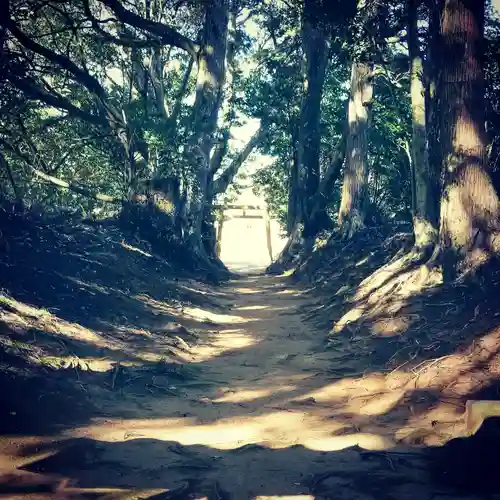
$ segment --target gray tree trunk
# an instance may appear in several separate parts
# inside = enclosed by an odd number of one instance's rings
[[[320,183],[320,165],[319,161],[321,140],[320,131],[321,102],[328,57],[328,44],[326,28],[321,21],[315,14],[314,5],[310,0],[305,0],[302,27],[302,42],[305,59],[304,91],[301,108],[298,143],[299,181],[301,183],[304,230],[308,237],[313,238],[317,233],[318,229],[315,225],[315,221],[310,218],[315,203],[315,199]]]
[[[348,110],[348,133],[341,202],[339,214],[339,225],[344,235],[349,238],[365,226],[367,191],[368,169],[368,129],[373,90],[371,81],[372,69],[371,65],[364,62],[353,62],[352,67],[350,96]]]
[[[228,22],[228,0],[212,0],[206,4],[203,44],[198,55],[198,70],[195,102],[192,116],[194,128],[187,144],[189,165],[192,169],[194,178],[188,190],[188,204],[187,209],[188,219],[187,238],[192,247],[196,249],[201,249],[202,237],[202,227],[206,198],[207,183],[210,166],[210,155],[217,126],[218,115],[221,104],[225,73],[225,62]]]
[[[301,221],[301,197],[299,179],[298,141],[298,128],[296,124],[291,124],[291,144],[288,161],[289,166],[288,189],[287,225],[287,233],[289,237],[294,230],[295,226]]]
[[[412,146],[411,150],[413,191],[413,224],[415,239],[415,247],[420,248],[428,248],[437,242],[438,233],[437,216],[437,205],[438,201],[435,195],[436,189],[433,185],[437,177],[431,174],[427,146],[425,90],[423,82],[423,61],[419,44],[417,23],[418,19],[417,11],[420,0],[408,0],[408,42],[410,63],[412,122]]]

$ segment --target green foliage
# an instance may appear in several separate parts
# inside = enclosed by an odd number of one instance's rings
[[[2,56],[0,60],[0,149],[7,163],[0,172],[1,197],[14,200],[16,190],[26,206],[52,211],[64,210],[101,217],[115,214],[117,207],[57,187],[40,179],[34,170],[118,198],[126,198],[139,182],[156,177],[181,177],[184,187],[195,181],[192,166],[187,163],[186,144],[196,125],[192,123],[196,65],[183,88],[192,55],[179,48],[151,43],[155,38],[142,29],[110,20],[110,11],[98,0],[89,0],[90,18],[84,2],[23,0],[10,3],[12,19],[28,39],[70,61],[103,89],[92,88],[65,63],[57,62],[26,46],[4,26],[2,30]],[[305,11],[329,28],[330,53],[321,106],[321,138],[320,167],[323,175],[332,161],[345,128],[351,63],[356,58],[369,58],[375,65],[374,94],[369,131],[369,200],[374,221],[410,219],[411,186],[409,156],[411,129],[408,59],[402,30],[405,26],[405,2],[379,3],[368,0],[364,8],[356,13],[357,2],[310,0],[300,2],[242,0],[234,40],[236,50],[233,71],[233,104],[220,120],[216,138],[226,135],[246,117],[259,118],[268,133],[258,150],[275,160],[252,176],[255,190],[265,197],[273,214],[285,225],[287,211],[290,167],[293,158],[302,99],[305,89],[301,23]],[[500,172],[500,24],[491,14],[487,23],[486,70],[489,131],[492,143],[490,159],[495,172]],[[166,25],[193,40],[200,40],[206,3],[166,1],[160,13],[148,2],[131,1],[121,3],[133,13]],[[340,196],[341,181],[337,181],[328,197],[328,213],[335,218]],[[220,198],[230,200],[240,192],[237,182]],[[44,102],[44,92],[64,103],[56,106]],[[235,151],[229,151],[222,160],[222,170],[231,163]],[[163,99],[154,84],[154,68],[158,69]],[[134,163],[134,182],[127,177],[127,163]],[[120,37],[138,42],[133,46],[115,41]],[[118,116],[109,121],[110,109]],[[180,112],[172,119],[174,108]],[[254,27],[248,30],[248,18]]]
[[[276,218],[283,228],[286,228],[288,197],[288,172],[289,166],[287,160],[278,159],[270,165],[259,170],[252,176],[254,191],[258,196],[263,196],[269,208],[271,215]]]
[[[253,176],[256,191],[264,195],[273,212],[284,226],[286,222],[287,202],[289,183],[289,172],[293,151],[292,137],[299,118],[302,92],[302,63],[296,56],[301,53],[300,18],[287,18],[286,14],[275,9],[273,16],[282,16],[281,29],[276,29],[273,35],[273,48],[257,52],[258,71],[253,72],[246,82],[244,108],[247,113],[265,120],[271,132],[264,149],[268,154],[276,156],[277,160]],[[375,98],[373,103],[369,142],[369,157],[370,171],[369,194],[372,216],[377,221],[396,218],[409,219],[409,208],[411,197],[409,164],[406,149],[411,140],[411,124],[408,69],[407,61],[401,70],[401,59],[408,59],[384,43],[376,45],[378,53],[377,60],[382,61],[374,85]],[[321,141],[320,166],[324,174],[334,157],[336,149],[346,125],[347,110],[346,105],[349,93],[350,67],[353,53],[351,49],[356,43],[354,28],[364,31],[359,25],[360,21],[351,17],[348,23],[353,23],[349,34],[342,40],[337,31],[331,40],[331,56],[326,75],[321,106]],[[385,31],[391,33],[396,30],[401,17],[401,8],[394,6],[390,9],[382,9],[386,16],[383,25]],[[340,198],[341,182],[337,182],[329,196],[328,212],[335,220]],[[263,24],[263,29],[269,29],[268,21]],[[373,23],[381,24],[380,18]]]
[[[98,214],[104,216],[116,213],[116,207],[88,198],[69,190],[62,190],[34,175],[34,169],[77,185],[81,184],[91,190],[119,198],[126,198],[129,189],[123,167],[128,160],[117,132],[106,120],[107,111],[102,109],[102,99],[92,92],[82,79],[75,76],[66,63],[56,64],[34,51],[25,50],[14,37],[1,62],[4,71],[0,80],[0,145],[25,206],[51,211],[66,210],[79,212],[83,215]],[[183,170],[182,151],[187,131],[190,127],[191,106],[182,103],[175,124],[159,113],[156,92],[149,74],[155,47],[133,49],[109,42],[103,35],[103,25],[97,30],[90,26],[86,14],[78,5],[71,2],[40,2],[36,9],[26,10],[18,2],[10,15],[27,37],[75,64],[101,85],[107,102],[124,121],[129,130],[128,140],[142,141],[149,152],[149,166],[135,153],[138,177],[180,175]],[[175,105],[189,60],[185,52],[167,47],[159,48],[159,64],[165,96],[165,105],[170,111]],[[29,92],[27,96],[15,88],[19,77],[80,110],[97,123],[91,123],[40,102],[36,93]],[[191,8],[186,33],[199,32],[200,9]],[[3,197],[14,198],[13,187],[6,170],[0,172]],[[181,23],[182,14],[166,9],[160,14],[174,24]],[[135,29],[122,27],[123,33],[132,38],[141,38]],[[194,90],[193,74],[181,99]],[[97,17],[102,6],[98,3],[90,3],[91,11]],[[105,116],[99,125],[100,116]]]
[[[370,202],[375,208],[377,213],[384,219],[411,220],[411,177],[409,156],[411,149],[411,106],[409,92],[409,80],[406,74],[384,74],[376,79],[371,125],[369,131],[369,150],[371,173],[371,181],[369,185]]]

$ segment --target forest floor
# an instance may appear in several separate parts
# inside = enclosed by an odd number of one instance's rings
[[[185,274],[175,273],[171,266],[113,233],[81,229],[68,231],[46,229],[10,239],[0,264],[3,292],[0,298],[0,384],[0,497],[12,499],[198,499],[307,498],[406,500],[413,499],[500,498],[500,488],[496,476],[500,436],[494,427],[484,425],[474,437],[465,437],[464,407],[466,399],[495,399],[498,368],[500,306],[496,305],[494,270],[452,287],[421,285],[413,265],[402,264],[395,255],[405,240],[376,238],[356,245],[333,242],[307,261],[293,276],[243,275],[218,286],[205,284]]]

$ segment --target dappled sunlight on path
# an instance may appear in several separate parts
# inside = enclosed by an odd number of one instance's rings
[[[10,437],[0,465],[4,468],[13,464],[27,472],[71,479],[78,488],[111,489],[96,498],[234,498],[332,498],[322,490],[334,489],[337,493],[333,498],[382,498],[377,493],[387,488],[386,499],[430,498],[433,488],[427,477],[419,449],[407,447],[419,443],[410,437],[424,432],[426,444],[442,443],[464,432],[462,410],[454,401],[438,404],[432,393],[411,388],[411,375],[401,369],[388,373],[371,372],[368,365],[349,359],[349,351],[325,351],[322,335],[303,321],[300,310],[310,302],[304,291],[290,287],[283,277],[248,276],[229,283],[223,288],[226,310],[220,311],[191,307],[182,311],[187,318],[211,325],[212,335],[191,351],[189,364],[197,376],[190,380],[171,381],[165,393],[135,394],[125,388],[119,393],[88,388],[92,401],[104,414],[96,415],[87,422],[60,430],[52,437],[42,435],[38,438]],[[154,496],[157,490],[194,494],[199,496]],[[132,489],[137,496],[127,497]]]

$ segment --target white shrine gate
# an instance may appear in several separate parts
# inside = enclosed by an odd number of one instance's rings
[[[264,219],[265,236],[268,254],[271,262],[273,258],[270,218],[268,210],[266,206],[256,205],[230,204],[225,205],[214,205],[213,208],[216,214],[216,248],[217,256],[220,257],[222,248],[222,232],[224,225],[224,223],[233,219]]]

